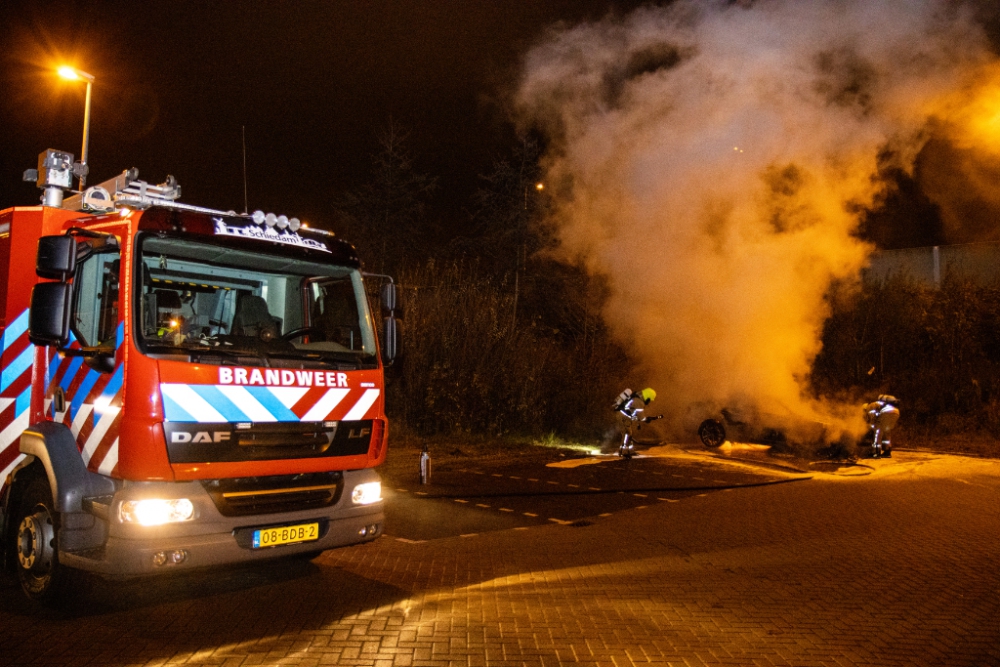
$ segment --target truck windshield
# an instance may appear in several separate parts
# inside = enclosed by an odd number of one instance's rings
[[[142,345],[150,354],[197,354],[200,362],[209,363],[218,354],[218,363],[233,363],[227,357],[258,357],[268,365],[299,365],[303,363],[347,363],[361,368],[375,363],[376,340],[361,275],[357,269],[308,259],[232,247],[192,239],[149,235],[141,240],[136,290],[139,295],[138,314]]]

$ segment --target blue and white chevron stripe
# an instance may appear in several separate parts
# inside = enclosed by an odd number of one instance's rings
[[[172,422],[214,423],[259,422],[306,422],[327,420],[334,411],[341,412],[343,402],[352,391],[345,388],[329,388],[311,404],[301,405],[301,400],[310,389],[303,387],[241,386],[227,385],[197,385],[164,383],[160,385],[165,420]],[[379,389],[366,389],[349,409],[336,419],[349,421],[363,419],[381,393]]]
[[[6,365],[0,373],[0,414],[6,413],[13,406],[13,419],[5,424],[0,432],[0,453],[4,453],[29,425],[31,388],[30,383],[23,391],[12,397],[6,395],[10,387],[25,374],[32,370],[35,346],[28,343],[24,350]],[[0,344],[4,356],[28,331],[28,310],[24,310],[4,330]],[[17,456],[0,470],[0,486],[7,474],[23,457]]]

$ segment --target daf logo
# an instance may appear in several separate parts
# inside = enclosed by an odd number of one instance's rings
[[[222,431],[211,432],[209,431],[198,431],[193,433],[185,432],[175,432],[171,434],[171,443],[218,443],[225,442],[230,440],[231,433]]]

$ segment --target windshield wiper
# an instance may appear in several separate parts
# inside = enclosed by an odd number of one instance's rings
[[[186,341],[179,345],[168,343],[149,341],[145,343],[146,350],[151,353],[184,355],[194,359],[200,359],[207,356],[226,357],[239,357],[262,360],[256,365],[266,365],[267,352],[259,347],[253,346],[235,346],[231,344],[207,344],[197,339]]]
[[[353,369],[362,369],[367,361],[373,358],[373,355],[364,355],[351,352],[343,352],[327,351],[322,353],[299,350],[290,351],[283,350],[279,351],[266,351],[265,353],[270,358],[297,360],[324,364],[346,370],[345,365]]]
[[[211,339],[190,339],[179,345],[148,340],[145,345],[147,351],[154,353],[184,355],[195,361],[203,362],[207,358],[218,357],[221,364],[223,358],[238,358],[243,364],[269,366],[268,360],[277,359],[318,364],[343,370],[359,370],[377,365],[374,355],[347,351],[333,351],[313,352],[304,350],[290,349],[282,345],[278,346],[263,341],[243,342],[220,341]]]
[[[144,341],[144,347],[150,352],[182,354],[187,354],[191,352],[192,348],[182,345],[177,345],[170,343],[151,341]]]

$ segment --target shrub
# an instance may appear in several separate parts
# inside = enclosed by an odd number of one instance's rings
[[[540,435],[550,433],[573,435],[593,433],[606,426],[609,401],[628,368],[628,360],[595,319],[582,335],[560,335],[538,313],[515,311],[517,292],[509,280],[479,273],[476,266],[457,262],[442,267],[432,262],[402,275],[400,282],[405,308],[403,356],[389,384],[389,413],[420,434],[448,433]]]
[[[833,313],[823,331],[823,348],[814,365],[812,381],[816,393],[867,396],[879,393],[891,393],[903,400],[906,420],[952,433],[985,430],[1000,436],[1000,419],[997,415],[1000,402],[1000,285],[982,285],[959,275],[948,274],[937,289],[900,274],[883,282],[867,282],[859,287],[837,286],[831,294]]]

